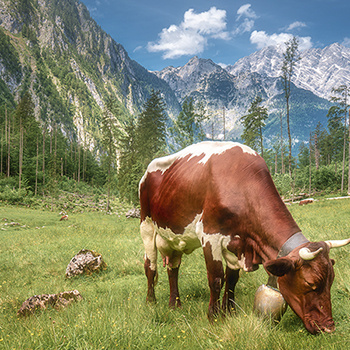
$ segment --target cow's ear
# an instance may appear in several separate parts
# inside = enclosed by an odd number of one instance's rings
[[[291,271],[293,269],[294,265],[291,259],[285,258],[281,258],[274,260],[270,260],[265,263],[264,262],[264,267],[267,271],[273,275],[280,277]]]

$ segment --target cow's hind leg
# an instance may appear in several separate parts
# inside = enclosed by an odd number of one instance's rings
[[[205,246],[203,248],[206,263],[208,279],[210,291],[210,297],[208,313],[208,317],[211,321],[215,317],[219,315],[220,311],[220,294],[224,281],[224,272],[223,267],[222,260],[215,256],[213,256],[213,251],[217,251],[217,247],[212,247],[212,244],[210,242],[206,242]],[[221,256],[221,250],[220,252],[220,258]]]
[[[181,303],[180,298],[178,286],[178,280],[179,268],[181,263],[181,259],[182,253],[174,251],[172,255],[169,258],[168,256],[164,259],[168,260],[167,263],[167,270],[169,282],[170,292],[169,303],[169,307],[173,308],[177,306],[177,307],[181,307]]]
[[[167,241],[163,239],[159,234],[156,239],[156,245],[162,256],[163,262],[163,267],[167,267],[167,271],[168,275],[170,291],[169,303],[169,307],[173,308],[177,306],[177,307],[181,307],[181,303],[179,294],[178,283],[178,279],[179,269],[181,262],[182,252],[172,249]]]
[[[225,281],[226,281],[225,288],[224,296],[223,297],[222,308],[225,313],[231,313],[235,312],[234,290],[239,278],[239,269],[232,269],[228,266],[226,266],[226,270]]]
[[[150,259],[148,259],[146,255],[145,257],[145,261],[144,266],[145,272],[147,279],[148,284],[148,288],[146,300],[149,302],[154,302],[156,301],[155,292],[154,288],[157,282],[158,274],[157,275],[157,270],[152,270],[151,265]]]
[[[148,286],[147,296],[146,300],[149,302],[156,302],[155,292],[154,288],[157,282],[158,277],[157,268],[157,250],[155,240],[156,237],[155,230],[152,220],[147,217],[141,224],[140,229],[145,249],[145,255],[144,259],[145,261],[144,265],[145,273],[147,278]]]

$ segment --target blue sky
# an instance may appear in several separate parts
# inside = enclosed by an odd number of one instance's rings
[[[237,60],[266,46],[286,42],[292,35],[299,36],[300,49],[315,47],[324,47],[336,42],[350,47],[350,0],[258,0],[254,1],[226,0],[209,1],[203,0],[82,0],[89,10],[92,17],[113,39],[124,46],[130,57],[149,70],[160,70],[167,66],[181,66],[194,56],[212,59],[215,63],[227,65],[234,64]]]

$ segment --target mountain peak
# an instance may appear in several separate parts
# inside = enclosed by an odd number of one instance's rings
[[[334,43],[322,49],[318,48],[312,48],[301,52],[301,59],[295,68],[292,80],[296,86],[310,91],[322,98],[329,99],[332,88],[344,84],[349,84],[350,78],[350,49],[338,43]],[[281,73],[281,67],[283,59],[283,48],[267,47],[239,60],[233,66],[229,66],[225,69],[231,74],[236,75],[249,71],[256,72],[264,76],[273,77],[278,77]]]
[[[210,74],[210,73],[223,70],[220,66],[216,64],[210,59],[205,59],[199,58],[195,56],[189,60],[184,66],[179,68],[178,75],[183,79],[188,77],[194,74]]]

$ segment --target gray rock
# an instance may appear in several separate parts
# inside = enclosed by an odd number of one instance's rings
[[[83,249],[77,254],[72,258],[66,269],[65,275],[67,278],[85,273],[88,275],[90,275],[95,272],[98,272],[107,268],[107,265],[100,254],[96,252],[91,250]]]
[[[45,310],[49,306],[50,306],[58,310],[58,309],[67,307],[70,304],[74,302],[79,301],[83,299],[81,295],[77,289],[72,291],[67,291],[56,294],[51,294],[35,295],[29,298],[22,304],[21,308],[17,311],[17,316],[28,316],[32,314],[37,310]]]

